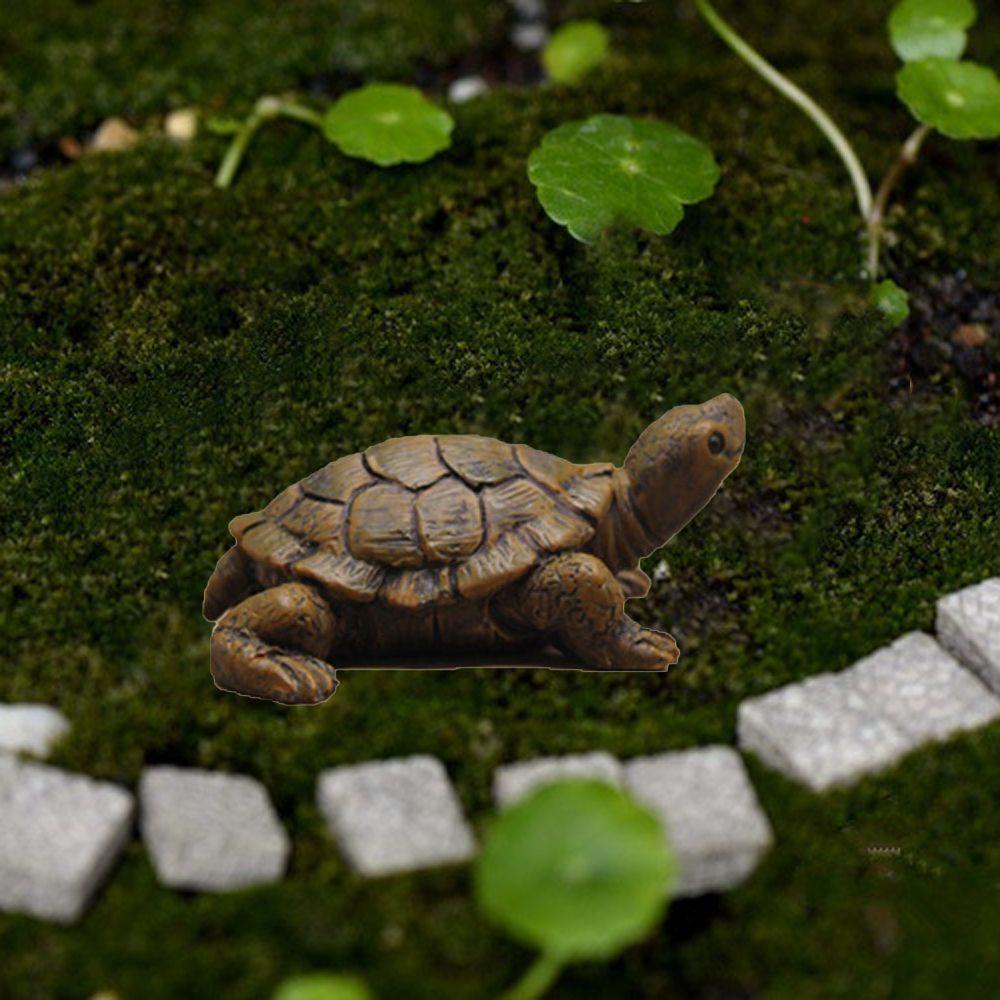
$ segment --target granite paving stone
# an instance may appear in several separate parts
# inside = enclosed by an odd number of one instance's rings
[[[493,794],[495,803],[501,807],[508,806],[539,786],[568,778],[592,778],[620,787],[622,780],[622,767],[615,757],[604,751],[593,752],[537,759],[504,765],[496,770],[493,777]]]
[[[996,693],[1000,694],[1000,577],[995,577],[943,597],[937,602],[936,629],[940,643],[966,666],[973,671]]]
[[[264,787],[252,777],[190,768],[157,766],[144,769],[139,786],[141,833],[159,882],[174,889],[220,892],[267,884],[280,880],[285,873],[290,849],[289,837],[280,822]]]
[[[679,863],[680,873],[675,896],[687,897],[734,888],[750,875],[773,840],[771,826],[758,801],[739,754],[728,746],[710,746],[633,759],[624,765],[625,787],[636,800],[644,804],[659,817]]]
[[[53,747],[69,730],[69,722],[61,712],[47,705],[30,703],[0,704],[0,753],[24,753],[40,758],[47,757]]]
[[[321,772],[317,784],[317,803],[335,840],[351,867],[363,875],[376,876],[468,861],[476,851],[474,838],[443,765],[434,757],[419,755],[338,767]]]
[[[980,726],[998,716],[1000,702],[928,635],[917,632],[907,634],[841,672],[820,675],[745,701],[739,706],[737,724],[740,746],[753,752],[772,767],[817,792],[850,784],[864,776],[883,770],[928,741],[944,739],[960,731]]]
[[[117,858],[131,830],[134,805],[133,795],[119,786],[48,766],[0,756],[0,910],[23,913],[62,923],[71,923],[81,916],[96,889]]]

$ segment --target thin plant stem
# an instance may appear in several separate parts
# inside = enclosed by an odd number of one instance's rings
[[[536,1000],[547,992],[560,973],[564,963],[560,957],[548,952],[543,952],[529,968],[521,979],[509,990],[503,995],[502,1000]]]
[[[215,178],[215,185],[220,188],[229,188],[249,145],[258,128],[265,122],[281,116],[305,123],[315,127],[322,127],[322,116],[311,109],[302,105],[271,96],[264,96],[257,101],[254,108],[232,140],[221,162]]]
[[[827,113],[811,98],[795,84],[777,70],[739,36],[721,17],[708,0],[695,0],[695,5],[708,24],[733,51],[789,100],[798,106],[814,123],[831,143],[847,170],[853,185],[860,214],[866,226],[872,204],[872,196],[870,184],[863,168],[852,146]]]
[[[867,222],[867,270],[870,280],[875,281],[878,275],[881,241],[884,230],[884,221],[890,196],[895,186],[906,169],[915,162],[922,144],[931,130],[931,126],[922,124],[911,133],[902,146],[899,154],[885,175],[875,195]]]

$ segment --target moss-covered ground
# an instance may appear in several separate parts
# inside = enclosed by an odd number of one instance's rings
[[[506,760],[602,747],[625,756],[732,739],[738,700],[819,671],[839,669],[906,630],[931,628],[935,597],[1000,571],[1000,433],[974,422],[962,384],[949,376],[891,391],[886,333],[862,304],[851,188],[811,126],[724,51],[684,4],[584,4],[563,10],[597,13],[614,31],[616,58],[579,88],[502,89],[457,110],[454,148],[428,165],[383,171],[345,158],[299,126],[278,124],[262,133],[231,192],[210,186],[223,142],[205,133],[187,148],[150,136],[134,151],[47,169],[0,193],[0,700],[51,701],[74,722],[56,764],[133,785],[144,763],[166,762],[251,773],[266,783],[295,842],[291,874],[281,885],[233,896],[187,896],[158,888],[141,844],[134,841],[83,923],[71,929],[0,915],[0,996],[262,997],[290,972],[318,968],[358,970],[383,997],[494,996],[530,958],[475,912],[466,869],[369,882],[350,875],[329,843],[312,800],[315,774],[326,765],[421,752],[442,758],[477,826],[489,819],[489,774]],[[670,677],[533,672],[347,673],[333,701],[298,711],[217,693],[209,678],[200,591],[226,543],[226,522],[332,458],[394,434],[474,430],[583,459],[620,459],[639,429],[670,405],[734,391],[749,413],[747,456],[715,502],[662,553],[670,572],[634,613],[675,631],[685,655]],[[778,843],[750,883],[724,896],[675,905],[663,929],[616,961],[570,969],[555,996],[973,997],[986,994],[1000,967],[1000,725],[915,755],[889,773],[828,796],[813,796],[749,761]],[[91,129],[109,112],[148,116],[188,101],[239,112],[260,92],[381,76],[419,80],[503,41],[500,4],[352,3],[142,3],[21,2],[0,9],[0,135],[7,148]],[[585,248],[544,218],[525,176],[525,156],[549,126],[599,109],[659,115],[712,144],[724,171],[718,191],[665,240],[621,231]],[[893,61],[881,25],[886,3],[728,5],[747,34],[830,107],[874,170],[888,163],[909,122],[892,94]],[[996,148],[933,140],[902,190],[889,266],[910,288],[960,268],[994,291],[1000,201]],[[995,11],[973,33],[972,55],[997,63],[1000,29]]]

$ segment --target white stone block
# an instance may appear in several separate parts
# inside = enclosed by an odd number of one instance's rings
[[[979,726],[997,716],[1000,703],[927,635],[911,632],[862,660],[848,670],[814,677],[743,702],[738,709],[739,744],[779,771],[817,791],[848,785],[864,776],[885,769],[927,741],[947,738],[959,731]]]
[[[493,777],[493,793],[496,804],[501,807],[510,805],[537,787],[567,778],[589,778],[604,781],[615,786],[620,786],[622,781],[622,769],[620,763],[609,753],[601,751],[587,753],[537,759],[505,765],[496,770]]]
[[[285,872],[290,849],[289,839],[275,812],[265,788],[250,776],[158,765],[143,770],[139,787],[141,832],[159,881],[170,888],[214,892],[228,891],[280,881]]]
[[[659,817],[679,863],[680,877],[674,895],[685,897],[734,888],[750,875],[773,840],[771,827],[758,801],[739,754],[729,747],[711,746],[630,760],[624,767],[626,790]]]
[[[321,772],[317,785],[317,802],[333,836],[349,864],[362,875],[375,876],[468,861],[475,851],[474,838],[443,765],[430,755],[403,758],[338,767]]]
[[[940,643],[966,666],[977,673],[994,692],[1000,694],[1000,577],[995,577],[943,597],[937,602],[936,629]]]
[[[80,917],[97,887],[118,856],[130,832],[133,812],[133,796],[121,787],[44,765],[0,757],[0,910],[23,913],[68,924]]]

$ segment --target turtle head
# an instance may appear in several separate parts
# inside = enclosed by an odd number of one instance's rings
[[[631,491],[632,504],[644,532],[650,536],[651,549],[661,545],[678,531],[710,501],[724,480],[740,462],[745,442],[745,420],[742,405],[731,394],[721,394],[699,405],[682,405],[669,410],[642,433],[628,453],[624,465]]]

